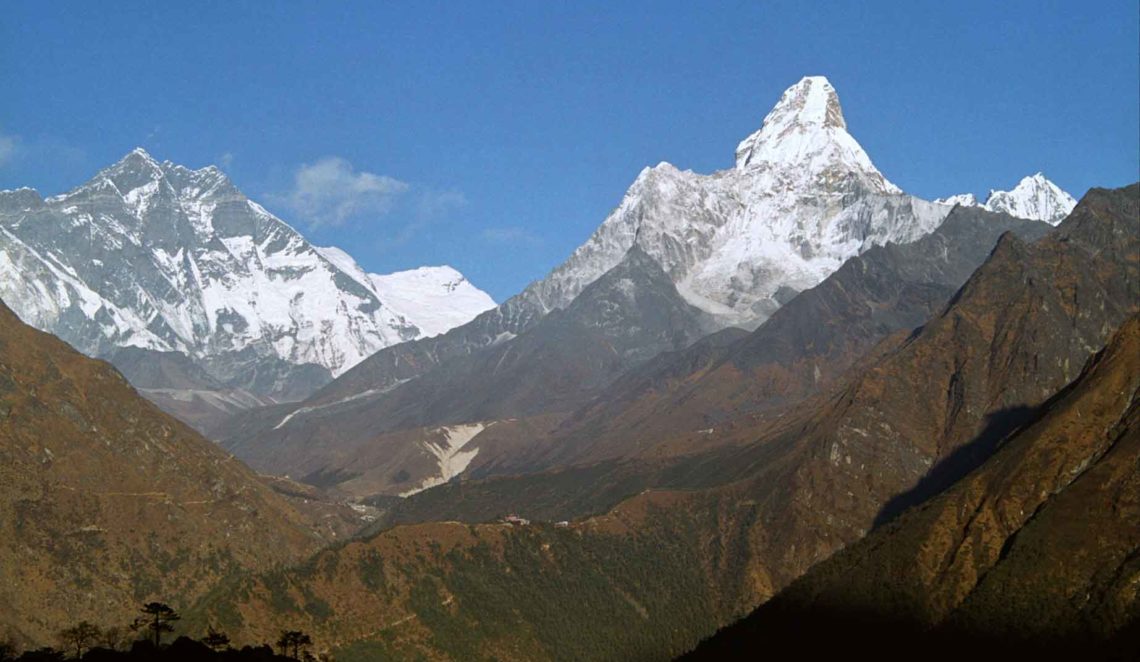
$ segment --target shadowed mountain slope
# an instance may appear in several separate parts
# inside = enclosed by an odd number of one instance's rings
[[[1047,404],[1033,422],[1004,440],[994,456],[940,495],[906,513],[816,567],[746,619],[724,630],[697,649],[691,659],[722,659],[757,649],[810,653],[836,650],[840,640],[848,653],[860,647],[877,650],[923,639],[956,652],[985,643],[987,651],[1074,653],[1089,656],[1125,651],[1126,639],[1140,645],[1140,597],[1136,589],[1140,550],[1140,318],[1133,316],[1105,349],[1094,357],[1078,379]]]

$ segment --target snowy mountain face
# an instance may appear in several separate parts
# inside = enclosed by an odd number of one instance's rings
[[[421,333],[420,337],[433,337],[468,322],[478,314],[495,307],[495,303],[489,295],[473,285],[460,272],[449,266],[429,266],[388,274],[365,273],[346,252],[336,247],[315,247],[319,253],[363,286],[376,292],[377,296],[394,312],[417,327]]]
[[[314,248],[298,232],[243,195],[217,167],[192,170],[167,162],[160,164],[139,148],[79,188],[46,200],[30,189],[0,192],[0,295],[27,323],[57,335],[91,356],[109,356],[123,347],[184,354],[198,362],[215,380],[265,396],[293,398],[304,395],[383,347],[440,332],[445,325],[465,322],[494,303],[450,268],[431,268],[420,277],[399,274],[383,277],[367,274],[342,250]],[[373,281],[389,278],[390,306]]]
[[[370,282],[382,300],[418,327],[425,337],[435,336],[468,322],[477,314],[495,307],[495,303],[488,294],[472,285],[461,273],[448,266],[421,268],[384,275],[369,274]]]
[[[545,311],[566,306],[587,284],[615,265],[635,243],[664,267],[688,301],[721,319],[724,325],[757,326],[778,307],[781,294],[813,287],[849,258],[877,244],[912,241],[935,229],[949,209],[905,195],[876,169],[866,153],[848,132],[836,92],[824,77],[807,77],[786,91],[758,130],[737,146],[735,168],[705,175],[679,170],[666,162],[642,171],[621,202],[589,240],[546,278],[532,285],[520,297]]]
[[[1077,205],[1076,199],[1039,173],[1023,178],[1013,190],[1009,191],[992,190],[984,203],[979,203],[973,194],[961,194],[935,200],[939,204],[952,206],[956,204],[981,207],[990,211],[1005,213],[1018,218],[1044,221],[1057,226]]]
[[[796,292],[816,285],[848,259],[877,244],[910,242],[935,230],[951,209],[904,194],[875,168],[870,158],[848,132],[836,92],[825,77],[806,77],[787,90],[764,120],[761,128],[738,144],[734,167],[707,175],[681,170],[665,162],[642,170],[621,201],[588,240],[543,279],[469,323],[439,337],[381,351],[313,397],[319,403],[333,402],[365,391],[388,388],[421,375],[450,360],[499,344],[531,329],[550,312],[565,308],[590,284],[620,263],[635,245],[661,267],[688,303],[712,316],[718,326],[756,327]]]

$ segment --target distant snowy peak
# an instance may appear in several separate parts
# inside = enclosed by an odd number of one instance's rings
[[[445,265],[424,267],[385,275],[370,274],[371,281],[381,299],[393,309],[401,314],[418,327],[425,337],[435,336],[468,322],[481,313],[496,307],[495,301],[485,292],[476,287],[454,268]]]
[[[359,283],[372,291],[391,311],[419,329],[422,337],[435,336],[468,322],[480,314],[495,307],[496,303],[489,295],[472,284],[462,273],[450,266],[429,266],[388,274],[367,273],[344,251],[336,247],[315,247],[319,253]]]
[[[814,178],[822,174],[841,170],[863,175],[878,193],[902,193],[899,189],[884,178],[874,166],[869,156],[848,132],[837,93],[829,81],[823,76],[808,76],[786,90],[777,104],[766,116],[760,129],[743,140],[736,149],[736,167],[740,170],[752,168],[788,169],[793,168]]]
[[[1045,221],[1055,225],[1065,218],[1074,208],[1077,202],[1072,196],[1047,179],[1040,173],[1023,178],[1012,191],[992,191],[986,201],[985,206],[992,211],[1004,212],[1016,217]]]
[[[49,202],[56,202],[102,190],[112,190],[124,198],[139,199],[152,197],[157,194],[172,194],[185,198],[199,198],[224,189],[228,194],[237,192],[223,172],[211,165],[195,171],[168,161],[160,163],[143,148],[135,148],[116,163],[101,170],[88,182],[71,191],[48,199]]]
[[[221,170],[212,165],[195,170],[167,161],[160,163],[142,148],[135,148],[118,162],[100,171],[90,180],[74,190],[49,198],[44,202],[65,210],[98,205],[100,211],[132,233],[133,239],[142,242],[163,237],[169,238],[184,231],[192,232],[200,240],[207,240],[217,234],[211,222],[212,213],[219,204],[236,200],[267,216],[268,212],[245,197]],[[286,225],[274,217],[277,224]]]
[[[1076,199],[1039,173],[1023,178],[1013,190],[1009,191],[992,190],[984,203],[979,203],[973,194],[961,194],[934,201],[939,204],[952,205],[957,204],[982,207],[990,211],[1005,213],[1020,218],[1044,221],[1057,226],[1076,206]]]
[[[951,195],[946,198],[939,198],[934,200],[935,203],[950,206],[960,205],[970,207],[977,207],[981,205],[974,194],[970,193]]]

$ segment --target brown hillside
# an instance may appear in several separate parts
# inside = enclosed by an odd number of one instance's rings
[[[0,606],[0,632],[29,643],[54,644],[57,631],[82,619],[101,625],[124,625],[133,620],[140,602],[161,599],[181,609],[228,573],[239,568],[267,568],[314,552],[321,542],[300,517],[245,466],[139,396],[110,365],[83,356],[58,339],[24,325],[8,308],[0,304]]]
[[[910,511],[817,567],[743,622],[728,628],[698,649],[696,657],[712,659],[762,643],[784,650],[810,640],[844,614],[848,646],[858,642],[885,652],[882,636],[944,637],[947,642],[986,641],[1020,649],[1052,646],[1055,653],[1077,644],[1088,656],[1130,626],[1140,625],[1140,565],[1140,397],[1140,317],[1133,317],[1115,336],[1109,347],[1092,359],[1081,377],[1050,403],[1033,423],[1006,440],[991,459],[938,497]]]

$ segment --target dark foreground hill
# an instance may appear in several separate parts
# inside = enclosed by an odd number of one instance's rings
[[[85,651],[81,657],[76,657],[73,650],[61,650],[48,647],[43,647],[17,654],[0,646],[0,662],[61,662],[69,659],[87,662],[286,662],[297,659],[287,655],[278,654],[270,645],[248,646],[237,649],[230,647],[215,649],[188,637],[180,637],[171,644],[155,648],[147,642],[138,642],[128,649],[119,650],[97,646]]]

